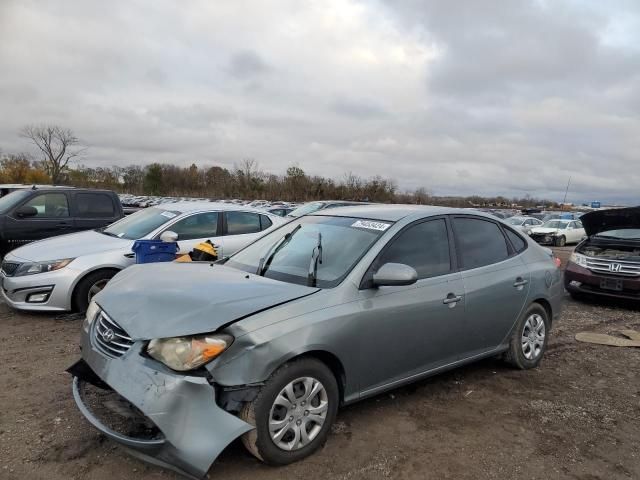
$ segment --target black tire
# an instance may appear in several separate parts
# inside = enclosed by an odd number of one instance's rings
[[[509,348],[505,354],[505,361],[511,365],[519,369],[529,369],[537,367],[543,357],[547,347],[551,324],[547,310],[537,303],[533,303],[521,316],[517,323],[510,340]],[[533,318],[537,319],[536,315],[544,322],[544,339],[539,351],[528,359],[522,339],[524,338],[525,328],[528,319]],[[529,344],[526,348],[531,351]]]
[[[566,239],[564,236],[560,236],[555,239],[555,243],[554,241],[556,247],[564,247],[566,244]]]
[[[324,445],[326,441],[337,413],[339,398],[339,392],[337,382],[332,372],[325,364],[314,358],[303,358],[285,364],[275,371],[266,382],[255,399],[245,404],[239,415],[242,419],[256,428],[242,436],[242,441],[247,450],[260,460],[270,465],[286,465],[300,460],[312,454]],[[328,404],[325,419],[320,431],[310,443],[296,450],[288,451],[282,449],[274,443],[269,431],[269,422],[272,408],[277,397],[284,388],[290,383],[302,377],[310,377],[320,382],[326,391]]]
[[[90,302],[93,293],[92,290],[102,283],[108,282],[119,271],[112,269],[105,269],[90,273],[80,280],[80,281],[76,286],[72,298],[72,304],[74,311],[81,312],[81,313],[86,311]]]

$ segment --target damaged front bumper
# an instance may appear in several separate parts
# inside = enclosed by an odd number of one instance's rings
[[[216,390],[205,377],[183,375],[164,368],[156,362],[142,355],[143,342],[137,342],[122,357],[110,358],[94,349],[88,335],[84,334],[82,341],[83,359],[68,370],[73,376],[73,395],[79,409],[89,422],[106,436],[124,446],[131,454],[148,462],[171,469],[186,476],[200,478],[205,476],[213,462],[226,446],[241,435],[254,428],[250,425],[216,405]],[[87,382],[97,386],[110,388],[131,405],[157,429],[157,434],[146,438],[136,438],[120,433],[109,426],[96,415],[84,397],[84,387]]]

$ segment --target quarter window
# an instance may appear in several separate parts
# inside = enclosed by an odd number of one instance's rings
[[[260,218],[258,214],[246,212],[233,212],[231,211],[226,213],[227,225],[227,235],[234,235],[255,233],[261,231]]]
[[[178,234],[178,241],[182,240],[203,239],[217,236],[218,216],[218,212],[206,212],[208,213],[203,213],[192,215],[177,222],[167,229]]]
[[[459,256],[463,269],[472,269],[499,262],[509,258],[509,253],[506,241],[499,226],[492,222],[481,219],[457,217],[453,219],[454,227],[455,232],[459,249]]]
[[[377,269],[386,263],[399,263],[411,266],[416,270],[420,279],[441,275],[451,271],[451,264],[447,228],[444,218],[420,223],[409,227],[397,235],[379,258],[377,262]]]
[[[98,217],[113,217],[115,214],[114,207],[112,199],[109,195],[97,193],[79,193],[76,195],[77,201],[78,216],[91,218]]]
[[[269,217],[265,215],[260,215],[261,229],[262,230],[268,229],[268,228],[272,226],[273,223]]]
[[[69,208],[67,198],[64,193],[46,193],[33,197],[23,205],[33,207],[38,211],[34,218],[69,217]]]
[[[519,235],[506,227],[504,230],[512,245],[516,252],[521,253],[526,247],[526,243],[524,239]]]

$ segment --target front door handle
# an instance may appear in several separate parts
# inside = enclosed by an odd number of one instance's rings
[[[443,300],[443,304],[449,305],[449,309],[455,307],[458,302],[462,300],[462,296],[458,295],[456,295],[453,293],[449,293],[445,299]]]
[[[518,277],[514,283],[513,286],[519,289],[520,289],[528,283],[528,280],[521,278],[523,277]]]

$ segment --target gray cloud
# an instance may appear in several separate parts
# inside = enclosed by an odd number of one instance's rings
[[[254,157],[265,171],[282,172],[294,162],[310,173],[340,177],[346,172],[394,177],[402,189],[423,186],[438,194],[492,194],[541,196],[561,199],[569,176],[573,178],[569,199],[638,202],[640,134],[640,33],[640,7],[632,0],[608,2],[565,0],[422,1],[418,0],[381,1],[333,0],[307,4],[286,0],[271,4],[196,0],[188,5],[170,0],[156,3],[151,11],[143,0],[108,2],[9,0],[0,2],[0,147],[4,152],[30,149],[16,133],[26,123],[54,122],[72,128],[90,148],[82,162],[99,165],[163,162],[231,165],[247,156]]]

